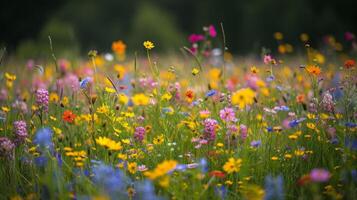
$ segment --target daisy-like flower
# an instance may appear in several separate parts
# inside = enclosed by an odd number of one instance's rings
[[[225,121],[228,122],[233,122],[237,120],[235,116],[235,112],[234,112],[233,108],[225,107],[224,109],[220,110],[220,118]]]
[[[320,67],[319,67],[315,65],[310,65],[306,67],[306,69],[308,73],[314,75],[312,76],[316,76],[320,75],[321,71]]]
[[[241,89],[232,94],[231,98],[231,102],[233,105],[237,105],[242,109],[246,107],[248,105],[250,105],[254,103],[255,92],[252,89],[248,88],[244,88],[242,89]]]
[[[223,170],[229,174],[233,173],[234,172],[239,172],[240,170],[241,165],[242,163],[242,159],[238,159],[230,158],[229,159],[225,164],[224,163]]]
[[[143,44],[146,49],[150,50],[154,48],[155,47],[153,42],[149,41],[145,41]]]
[[[64,111],[64,112],[62,116],[62,119],[67,122],[69,123],[73,123],[76,117],[76,115],[69,110],[68,110]]]

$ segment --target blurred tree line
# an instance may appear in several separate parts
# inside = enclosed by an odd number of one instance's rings
[[[78,0],[38,0],[34,1],[28,0],[3,0],[0,7],[1,24],[0,37],[0,44],[6,45],[10,52],[16,52],[20,55],[32,56],[47,55],[49,50],[48,43],[48,35],[52,36],[56,52],[84,53],[93,48],[103,51],[109,51],[112,41],[120,39],[126,42],[130,51],[140,48],[144,40],[153,40],[157,45],[157,50],[168,50],[187,45],[186,36],[193,32],[202,32],[202,26],[212,24],[216,26],[219,33],[219,23],[223,21],[229,50],[242,54],[260,50],[261,46],[273,47],[275,42],[272,36],[274,32],[279,31],[283,33],[286,40],[293,44],[298,42],[298,35],[303,32],[308,33],[314,39],[326,34],[338,34],[342,36],[343,32],[348,31],[357,32],[357,12],[354,11],[357,6],[356,0],[257,0],[165,0],[135,0],[131,1],[115,0],[88,0],[84,1]]]

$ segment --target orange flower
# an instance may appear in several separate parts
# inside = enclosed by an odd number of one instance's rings
[[[67,122],[69,123],[73,123],[75,119],[76,115],[69,110],[68,110],[64,111],[64,112],[62,116],[62,119]]]
[[[114,41],[112,44],[112,50],[115,52],[119,54],[124,54],[126,49],[126,45],[123,41],[119,40],[118,41]]]
[[[303,94],[298,94],[300,95],[296,96],[296,101],[299,103],[303,103],[305,100],[305,95]]]
[[[355,61],[351,59],[347,60],[346,60],[344,64],[345,68],[348,69],[354,68],[355,64]]]
[[[187,101],[191,102],[193,100],[194,96],[194,92],[191,90],[187,90],[185,94],[185,95],[187,99]]]
[[[318,66],[314,65],[310,65],[306,67],[306,69],[308,72],[309,73],[315,76],[316,76],[320,75],[321,71],[321,70]]]

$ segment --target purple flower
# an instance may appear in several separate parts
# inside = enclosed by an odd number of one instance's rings
[[[324,110],[328,112],[332,112],[334,111],[335,103],[334,103],[332,95],[331,96],[330,92],[325,92],[322,98],[322,105]]]
[[[330,172],[328,170],[319,168],[314,168],[316,169],[311,170],[310,175],[311,181],[316,182],[327,182],[330,178]]]
[[[354,40],[355,36],[353,33],[349,32],[345,32],[344,37],[346,41],[349,41]]]
[[[144,138],[145,134],[146,131],[144,127],[136,127],[135,130],[134,135],[134,139],[137,141],[142,142]]]
[[[237,120],[235,116],[235,112],[234,112],[233,108],[225,107],[224,109],[220,110],[220,118],[225,121],[228,122],[235,122]]]
[[[242,124],[240,126],[240,136],[243,141],[246,139],[248,133],[248,129],[246,125]]]
[[[259,147],[261,144],[261,140],[255,140],[251,142],[250,145],[255,148]]]
[[[218,123],[215,119],[207,118],[206,120],[205,118],[204,124],[204,128],[205,138],[210,141],[211,141],[215,140],[216,134],[216,130]]]
[[[42,109],[46,112],[48,111],[49,98],[49,94],[47,90],[45,89],[38,89],[36,92],[36,104]]]
[[[0,137],[0,157],[10,158],[10,160],[13,156],[13,154],[12,153],[15,147],[15,145],[9,138],[5,137]]]
[[[22,143],[24,140],[28,135],[27,130],[27,126],[26,122],[21,120],[22,121],[16,121],[13,123],[14,131],[16,139],[16,143]]]

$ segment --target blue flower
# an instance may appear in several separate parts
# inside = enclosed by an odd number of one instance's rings
[[[296,127],[299,123],[299,121],[297,120],[293,120],[289,122],[289,127],[294,128],[292,127]]]
[[[203,157],[200,161],[200,164],[201,170],[204,174],[205,173],[208,171],[207,160],[204,158]]]
[[[270,132],[274,131],[273,130],[273,128],[271,127],[267,127],[267,131]]]
[[[267,83],[268,82],[271,82],[276,78],[272,75],[266,78]]]
[[[350,122],[346,122],[345,125],[347,127],[352,128],[357,127],[357,124],[355,123]]]
[[[250,143],[251,146],[256,148],[260,146],[261,144],[261,140],[255,140]]]
[[[214,190],[216,194],[221,198],[219,199],[225,199],[226,197],[228,192],[227,188],[223,185],[219,186],[216,186]]]
[[[207,97],[205,98],[210,97],[216,94],[217,93],[216,90],[210,90],[206,93],[205,97],[206,96]]]
[[[53,149],[53,144],[52,139],[53,133],[51,129],[49,128],[42,128],[37,131],[33,141],[34,144],[39,146],[39,148],[43,150],[45,149],[49,149],[51,152]]]
[[[85,89],[87,86],[87,85],[91,80],[91,78],[89,77],[84,78],[81,82],[80,80],[80,87],[81,89]]]
[[[274,178],[270,175],[269,175],[265,177],[265,195],[264,200],[282,200],[284,199],[283,178],[280,174],[278,177]]]

